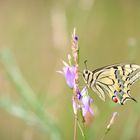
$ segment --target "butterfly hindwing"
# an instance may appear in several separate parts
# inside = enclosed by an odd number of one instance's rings
[[[112,65],[102,68],[98,69],[94,71],[93,72],[93,79],[95,79],[95,82],[90,84],[91,89],[97,93],[99,97],[103,100],[105,100],[105,94],[108,94],[110,98],[114,101],[117,101],[121,104],[124,104],[126,100],[131,99],[135,101],[136,101],[135,99],[131,97],[130,92],[130,87],[136,80],[140,78],[140,66],[138,65],[130,64],[122,65],[124,64],[119,64],[117,65]],[[114,99],[115,97],[115,100]]]

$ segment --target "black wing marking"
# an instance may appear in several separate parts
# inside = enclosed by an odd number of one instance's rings
[[[126,100],[131,99],[135,101],[136,101],[135,99],[131,97],[130,92],[130,85],[131,85],[137,81],[140,77],[140,66],[138,65],[132,64],[128,64],[124,65],[122,64],[118,64],[116,65],[112,65],[100,68],[93,71],[93,77],[96,79],[94,85],[91,85],[91,87],[98,95],[102,100],[105,100],[105,94],[107,93],[111,99],[114,96],[116,96],[120,104],[124,104]],[[96,88],[93,88],[94,87]]]

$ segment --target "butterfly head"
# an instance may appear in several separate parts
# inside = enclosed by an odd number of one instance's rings
[[[83,71],[83,78],[86,84],[87,84],[89,71],[86,69],[84,70]]]
[[[86,65],[87,61],[87,60],[84,61],[85,67],[85,69],[83,71],[83,78],[86,84],[88,84],[90,81],[92,77],[92,73],[89,69],[88,71],[87,64]]]
[[[83,71],[83,78],[86,84],[87,84],[88,76],[89,71],[87,69],[87,63],[86,65],[87,61],[86,59],[84,62],[86,70],[85,68]]]
[[[83,78],[86,84],[88,84],[89,79],[92,74],[91,71],[90,71],[86,69],[84,70],[83,71]]]

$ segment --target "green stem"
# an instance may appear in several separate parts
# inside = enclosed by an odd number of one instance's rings
[[[80,110],[80,114],[82,117],[82,119],[83,131],[82,130],[83,134],[82,137],[83,135],[83,140],[86,140],[86,130],[85,123],[85,119],[82,113],[82,107]]]
[[[77,134],[77,115],[75,115],[74,128],[74,140],[76,140]]]

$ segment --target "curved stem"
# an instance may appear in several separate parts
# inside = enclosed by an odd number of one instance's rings
[[[75,115],[75,119],[74,126],[74,140],[76,140],[77,132],[77,115]]]

